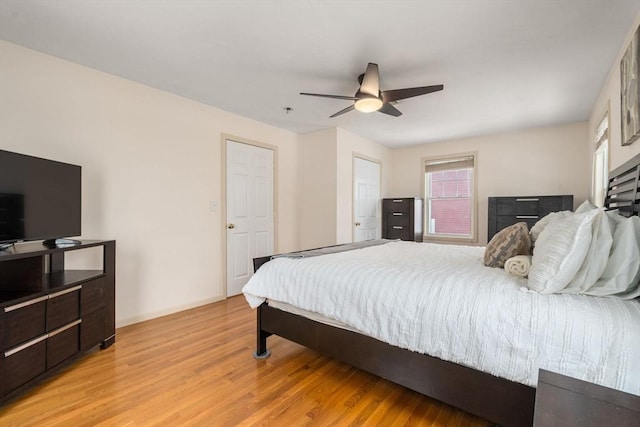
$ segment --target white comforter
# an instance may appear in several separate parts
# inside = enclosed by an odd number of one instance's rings
[[[335,319],[368,335],[393,345],[472,367],[488,373],[536,387],[538,370],[542,368],[631,393],[640,395],[640,302],[578,295],[543,295],[524,291],[526,280],[507,275],[503,269],[485,267],[482,262],[483,248],[407,242],[393,242],[388,244],[346,252],[303,259],[279,258],[264,264],[243,289],[246,299],[253,308],[268,299],[280,301]]]

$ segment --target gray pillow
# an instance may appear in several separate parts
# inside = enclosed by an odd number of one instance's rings
[[[525,255],[529,253],[531,246],[529,231],[525,222],[519,222],[502,230],[495,234],[484,250],[484,266],[503,268],[505,263],[508,259],[517,255]]]

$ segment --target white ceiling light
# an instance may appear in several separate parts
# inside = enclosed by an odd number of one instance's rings
[[[379,98],[373,97],[365,97],[367,98],[362,98],[355,101],[355,109],[361,112],[368,113],[378,111],[382,107],[383,103]]]

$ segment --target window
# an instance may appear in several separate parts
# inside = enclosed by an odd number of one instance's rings
[[[424,162],[425,172],[424,176],[425,188],[426,216],[425,233],[428,238],[475,239],[475,214],[474,173],[475,155],[465,155],[450,158],[428,159]]]
[[[593,156],[593,170],[592,199],[594,204],[599,207],[604,206],[608,184],[608,157],[609,147],[608,142],[609,116],[606,112],[596,128],[594,141],[595,145],[595,150]]]

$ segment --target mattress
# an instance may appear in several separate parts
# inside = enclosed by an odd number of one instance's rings
[[[251,307],[256,307],[266,300],[277,301],[323,316],[351,329],[396,346],[436,357],[534,387],[537,383],[538,368],[545,369],[640,396],[640,302],[578,295],[543,295],[526,291],[526,280],[507,275],[504,270],[486,267],[482,263],[483,248],[408,242],[392,242],[380,246],[304,259],[278,258],[263,265],[242,290]]]
[[[343,323],[323,315],[306,310],[300,308],[280,301],[273,300],[269,300],[267,304],[271,307],[294,314],[305,317],[311,320],[335,327],[359,333],[363,333]]]

